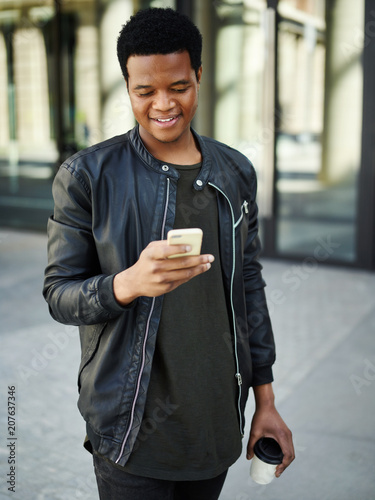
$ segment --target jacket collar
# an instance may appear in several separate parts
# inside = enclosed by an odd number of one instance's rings
[[[167,170],[163,169],[164,163],[160,160],[156,159],[145,147],[139,133],[139,125],[136,125],[129,133],[130,141],[139,157],[150,167],[162,175],[166,175],[177,180],[179,177],[179,173],[172,166]],[[202,138],[195,130],[191,129],[193,134],[199,145],[202,156],[202,167],[198,176],[195,182],[195,188],[198,190],[202,190],[208,181],[210,172],[211,172],[212,159]]]

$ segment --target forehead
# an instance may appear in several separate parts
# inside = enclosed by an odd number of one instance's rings
[[[159,54],[143,56],[136,55],[130,56],[127,62],[127,67],[129,78],[132,84],[149,84],[164,81],[170,79],[174,81],[192,78],[195,73],[191,65],[190,56],[187,51],[167,54]]]

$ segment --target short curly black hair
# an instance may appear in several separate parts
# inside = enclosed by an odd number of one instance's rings
[[[202,42],[202,36],[200,32],[193,22],[186,16],[177,12],[170,8],[149,8],[144,10],[139,11],[123,26],[117,41],[117,55],[124,78],[128,82],[129,75],[127,69],[127,62],[129,57],[133,55],[145,55],[168,54],[187,50],[190,56],[191,64],[198,78],[198,71],[201,66]]]

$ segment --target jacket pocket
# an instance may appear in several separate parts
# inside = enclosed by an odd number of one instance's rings
[[[78,375],[78,387],[79,393],[81,388],[81,379],[83,371],[87,365],[91,362],[94,357],[99,345],[100,339],[108,323],[99,323],[99,324],[83,327],[80,332],[81,338],[82,352],[80,365]]]

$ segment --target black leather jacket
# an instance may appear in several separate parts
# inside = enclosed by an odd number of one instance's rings
[[[60,167],[53,185],[55,211],[48,223],[48,265],[45,273],[44,294],[54,319],[65,324],[79,325],[82,353],[78,382],[80,393],[78,407],[88,425],[88,433],[97,451],[120,465],[125,464],[132,450],[142,419],[163,298],[140,297],[126,308],[118,304],[113,294],[113,279],[115,274],[135,263],[143,249],[153,240],[165,239],[167,231],[173,229],[178,172],[154,158],[144,147],[137,127],[124,135],[118,136],[75,154]],[[227,342],[233,342],[238,386],[238,410],[242,435],[244,426],[244,410],[250,386],[272,382],[272,367],[275,357],[274,341],[264,294],[264,283],[257,258],[259,251],[256,193],[256,175],[250,162],[239,152],[216,141],[201,137],[194,132],[202,153],[202,167],[194,186],[199,192],[207,183],[217,190],[222,270],[233,334]]]

